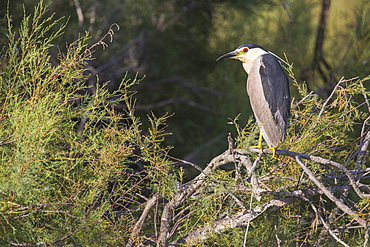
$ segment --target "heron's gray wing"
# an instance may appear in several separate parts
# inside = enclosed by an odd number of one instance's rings
[[[283,130],[285,138],[285,131],[288,126],[288,121],[290,113],[290,93],[289,84],[288,80],[280,63],[272,54],[266,54],[262,56],[261,61],[261,65],[259,70],[261,79],[262,86],[265,98],[268,102],[269,107],[273,116],[274,116],[276,122]]]

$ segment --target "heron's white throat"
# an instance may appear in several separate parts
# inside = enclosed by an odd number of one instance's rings
[[[262,49],[258,48],[253,48],[255,49],[250,49],[248,52],[238,56],[237,58],[242,62],[243,67],[247,74],[249,74],[251,69],[251,68],[256,60],[257,59],[263,55],[266,54],[268,54],[268,52]]]

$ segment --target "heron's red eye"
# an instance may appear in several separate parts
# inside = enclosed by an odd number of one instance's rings
[[[242,49],[244,50],[243,51],[244,53],[248,52],[249,49],[246,47]]]

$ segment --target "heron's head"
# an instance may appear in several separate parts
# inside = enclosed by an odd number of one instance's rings
[[[236,59],[240,60],[243,64],[244,68],[245,66],[250,68],[254,61],[260,56],[269,53],[267,50],[260,46],[255,44],[244,44],[242,45],[241,45],[233,51],[232,51],[221,56],[215,61],[218,61],[224,59]],[[248,74],[250,72],[246,70]]]

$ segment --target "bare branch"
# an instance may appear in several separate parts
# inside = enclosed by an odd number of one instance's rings
[[[324,111],[326,106],[330,100],[333,96],[336,91],[337,87],[343,82],[344,77],[342,77],[336,85],[332,91],[330,95],[326,100],[323,105],[319,114],[318,115],[317,119],[318,121],[321,117]],[[316,123],[312,128],[313,130],[316,126]]]
[[[245,212],[243,210],[219,220],[212,222],[190,232],[185,236],[176,241],[172,242],[169,246],[181,246],[178,244],[185,244],[190,245],[204,241],[211,235],[220,233],[225,231],[229,229],[248,225],[248,223],[256,219],[263,214],[275,211],[284,206],[294,202],[298,200],[298,198],[290,197],[288,198],[274,199],[270,201]]]
[[[247,233],[248,235],[250,224],[250,220],[247,224],[246,229],[244,236],[243,247],[247,246],[246,245],[247,239]],[[249,208],[250,212],[252,210],[253,194],[252,192],[250,199]]]
[[[239,162],[245,165],[247,171],[254,179],[250,181],[253,189],[251,194],[255,194],[256,190],[259,194],[264,193],[275,195],[275,199],[261,205],[246,210],[242,203],[236,200],[242,210],[236,213],[207,224],[190,232],[185,236],[171,243],[171,246],[177,246],[184,243],[191,245],[200,242],[205,241],[210,235],[220,233],[228,229],[247,225],[252,221],[262,214],[271,212],[306,197],[320,194],[324,194],[342,210],[347,215],[353,218],[361,227],[367,227],[367,222],[363,219],[357,216],[355,212],[332,194],[336,192],[340,193],[354,189],[358,194],[368,196],[359,190],[360,189],[351,173],[341,164],[316,156],[282,150],[276,150],[277,155],[294,157],[312,181],[316,184],[317,188],[312,188],[304,190],[296,190],[292,192],[281,192],[258,189],[258,179],[254,174],[250,174],[252,170],[253,165],[248,156],[248,152],[243,149],[233,149],[231,144],[228,150],[213,159],[207,166],[196,178],[180,187],[179,191],[170,202],[165,205],[161,220],[161,224],[157,246],[167,246],[171,230],[173,224],[174,210],[186,201],[197,189],[205,184],[209,178],[210,173],[223,164]],[[302,158],[328,166],[332,166],[343,171],[350,180],[350,185],[326,187],[321,183],[302,161]],[[249,149],[260,154],[258,160],[263,153],[271,153],[271,149],[258,150],[260,149]],[[363,185],[362,189],[368,187]],[[340,242],[340,239],[336,241]]]
[[[181,186],[180,192],[176,194],[172,200],[165,206],[162,214],[161,221],[160,231],[158,239],[157,246],[168,246],[168,236],[173,223],[174,210],[182,204],[192,195],[195,193],[198,188],[204,184],[207,179],[209,174],[218,167],[225,164],[235,162],[237,159],[241,162],[245,162],[245,160],[250,163],[248,156],[240,155],[234,151],[234,155],[230,150],[226,150],[224,153],[212,159],[205,169],[195,178],[191,181]]]
[[[367,222],[361,218],[357,216],[356,217],[356,212],[353,211],[353,210],[343,203],[337,198],[328,190],[323,186],[315,176],[307,167],[301,160],[300,157],[296,156],[295,158],[298,163],[309,177],[316,185],[317,187],[321,189],[326,196],[333,202],[335,203],[337,207],[341,209],[342,211],[350,216],[351,216],[362,226],[366,228],[367,226]]]
[[[362,93],[364,97],[365,101],[367,105],[368,111],[370,114],[370,102],[365,91],[366,91],[366,88],[364,86],[362,82],[360,82],[361,88],[362,86],[362,91],[363,91]]]
[[[4,138],[4,139],[0,141],[0,146],[3,145],[9,144],[16,141],[16,139],[9,140],[10,138],[14,136],[14,134],[10,135]]]
[[[368,117],[364,122],[362,127],[361,134],[360,146],[358,150],[357,158],[356,163],[359,171],[361,169],[363,162],[367,156],[369,143],[370,141],[370,131],[368,130],[365,137],[364,138],[365,127],[370,119],[370,117]]]
[[[363,247],[366,247],[368,243],[369,239],[369,234],[370,228],[367,228],[364,235],[364,242]]]
[[[328,166],[331,166],[339,169],[344,172],[350,181],[350,183],[357,194],[359,196],[362,198],[366,197],[370,197],[370,194],[366,194],[361,191],[360,190],[353,175],[342,165],[336,162],[317,156],[301,153],[294,152],[283,150],[276,150],[276,154],[279,155],[292,157],[296,159],[298,157],[299,159],[303,158],[304,159],[310,160],[314,162]],[[258,149],[252,148],[250,150],[257,153],[268,153],[272,154],[272,150],[270,149],[263,149],[262,151]]]
[[[305,102],[306,99],[314,95],[315,95],[313,91],[312,91],[306,95],[298,102],[294,104],[294,107],[291,108],[293,108],[297,107],[304,102]],[[293,105],[293,102],[292,103],[291,105]]]
[[[246,211],[244,209],[236,213],[202,226],[188,233],[181,238],[172,242],[169,246],[184,246],[180,244],[190,245],[202,242],[206,240],[210,236],[221,233],[229,229],[230,229],[242,226],[247,226],[254,220],[265,213],[270,213],[290,204],[307,197],[323,194],[322,190],[318,188],[311,188],[303,190],[298,190],[291,192],[281,192],[277,194],[271,191],[266,191],[265,193],[281,196],[261,205],[259,205]],[[344,186],[340,186],[324,187],[327,191],[341,193],[352,188],[349,184]]]
[[[348,247],[350,246],[348,245],[337,236],[334,233],[331,229],[329,225],[323,218],[320,213],[311,201],[304,197],[302,197],[305,201],[309,203],[311,207],[314,211],[322,223],[325,228],[329,233],[335,240],[343,245],[343,246]]]
[[[83,219],[78,227],[71,231],[67,234],[60,238],[54,241],[53,244],[55,244],[64,240],[70,237],[79,230],[84,227],[85,227],[85,223],[86,219],[87,218]]]
[[[127,243],[126,247],[131,247],[133,244],[135,239],[139,233],[145,220],[145,219],[149,213],[150,209],[153,207],[160,197],[158,194],[157,194],[147,201],[146,205],[140,217],[135,224],[135,225],[132,231],[129,239]]]

